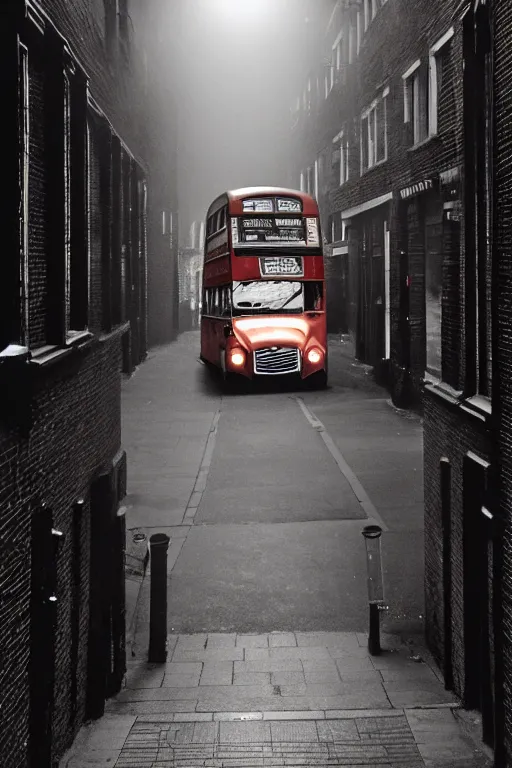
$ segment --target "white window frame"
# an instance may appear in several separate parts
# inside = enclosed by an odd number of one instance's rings
[[[357,23],[352,16],[349,22],[348,41],[348,63],[351,64],[353,63],[356,57],[357,53]]]
[[[313,168],[312,166],[308,166],[306,170],[306,190],[305,190],[307,194],[312,195],[313,190],[312,189],[314,181],[313,176]],[[311,180],[311,185],[310,183]]]
[[[420,112],[420,72],[421,60],[417,59],[402,76],[403,84],[404,114],[404,123],[412,123],[413,133],[413,147],[428,138],[428,124],[427,127],[427,136],[420,137],[420,121],[421,117]],[[412,116],[411,112],[409,99],[412,99]]]
[[[408,123],[411,121],[411,117],[409,105],[409,82],[412,76],[418,74],[417,71],[421,65],[421,60],[417,59],[406,71],[402,76],[403,86],[404,110],[404,123]]]
[[[349,172],[348,153],[349,153],[348,136],[346,132],[343,128],[334,138],[332,143],[336,149],[339,149],[340,155],[340,168],[338,180],[338,186],[341,186],[349,180]]]
[[[356,19],[356,52],[358,56],[361,47],[362,35],[362,24],[361,11],[362,10],[358,9]]]
[[[342,48],[343,34],[343,30],[339,32],[339,33],[335,41],[332,46],[332,56],[331,63],[332,67],[331,72],[332,72],[331,79],[331,87],[332,89],[334,78],[334,70],[340,73],[343,65],[342,56],[343,51]]]
[[[441,51],[454,35],[454,27],[450,27],[429,50],[429,64],[428,97],[429,101],[428,108],[428,133],[429,137],[437,135],[438,129],[438,57]]]
[[[300,185],[299,187],[301,192],[305,192],[305,175],[304,171],[301,171],[300,174]]]
[[[388,125],[387,108],[385,113],[384,136],[384,157],[378,161],[376,158],[376,146],[378,133],[377,118],[377,105],[389,96],[390,90],[388,85],[382,92],[361,114],[360,119],[360,169],[361,175],[378,165],[380,165],[387,161],[388,157],[388,144],[387,129]],[[368,133],[367,137],[368,143],[368,164],[366,169],[363,164],[363,133],[362,122],[368,117]],[[373,120],[373,134],[375,138],[372,143],[370,127],[370,120]]]
[[[363,0],[364,20],[364,31],[366,32],[370,24],[371,8],[370,6],[371,0]]]

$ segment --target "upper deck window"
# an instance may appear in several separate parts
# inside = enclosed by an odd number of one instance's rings
[[[282,213],[286,212],[297,213],[302,211],[302,204],[300,200],[293,198],[277,197],[279,198],[265,198],[247,199],[243,200],[243,212],[252,213],[272,213],[277,211]]]

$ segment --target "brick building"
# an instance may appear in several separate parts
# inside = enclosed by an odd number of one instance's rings
[[[335,327],[353,334],[358,359],[371,365],[387,381],[396,401],[402,404],[420,400],[422,383],[426,369],[439,374],[440,344],[440,251],[457,250],[460,237],[460,194],[458,184],[462,152],[460,121],[461,86],[453,71],[461,56],[462,30],[455,11],[460,2],[417,0],[413,12],[404,0],[342,0],[336,3],[321,40],[295,116],[295,182],[318,197],[324,219],[328,268],[335,281],[330,288],[330,301]],[[458,329],[453,325],[453,342]]]
[[[125,0],[43,0],[5,0],[0,11],[1,64],[4,105],[4,143],[3,180],[6,193],[0,215],[4,241],[0,283],[0,762],[10,768],[54,765],[86,717],[100,716],[107,697],[119,688],[124,672],[124,611],[123,516],[117,512],[126,488],[126,458],[122,450],[120,408],[121,370],[128,372],[145,358],[148,342],[148,282],[166,259],[162,283],[168,294],[149,292],[149,324],[159,325],[160,338],[171,338],[176,327],[172,297],[177,285],[169,232],[169,213],[175,203],[170,175],[173,162],[168,120],[148,84],[148,73],[157,69],[158,46],[149,46],[151,15],[139,20]]]
[[[199,327],[201,307],[203,262],[204,254],[204,239],[205,225],[204,221],[195,221],[191,224],[188,243],[182,245],[179,249],[179,298],[180,316],[179,327],[180,331],[195,329]]]
[[[512,74],[508,50],[512,16],[511,0],[406,3],[402,0],[337,2],[317,56],[323,67],[312,69],[295,116],[295,179],[319,197],[330,242],[329,256],[346,287],[349,329],[355,339],[357,357],[374,366],[399,405],[421,404],[424,415],[426,637],[444,673],[446,686],[461,696],[465,706],[482,712],[483,740],[494,749],[496,767],[512,766],[512,597],[509,580],[512,561],[510,513],[512,499],[510,355],[510,85]],[[343,295],[336,290],[334,304],[343,302]]]

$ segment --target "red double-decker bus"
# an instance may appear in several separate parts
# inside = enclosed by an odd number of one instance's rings
[[[291,189],[254,187],[227,192],[219,196],[208,209],[205,234],[201,331],[201,359],[222,369],[226,379],[236,374],[249,378],[294,374],[320,387],[327,384],[328,357],[325,308],[326,304],[322,239],[317,202],[309,195]]]

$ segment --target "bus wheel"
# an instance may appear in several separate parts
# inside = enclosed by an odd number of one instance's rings
[[[308,377],[305,381],[307,388],[311,390],[321,390],[327,387],[328,380],[328,376],[326,371],[322,370],[315,373]]]
[[[224,388],[228,393],[232,393],[236,390],[237,382],[237,375],[229,372],[223,371],[223,378]]]

